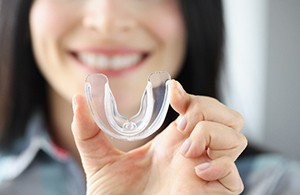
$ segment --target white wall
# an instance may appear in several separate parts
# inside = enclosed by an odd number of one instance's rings
[[[267,63],[266,52],[266,29],[267,31],[266,22],[267,11],[266,0],[224,0],[225,23],[227,34],[226,38],[227,42],[226,59],[227,71],[225,77],[229,78],[229,82],[224,91],[227,104],[241,112],[244,116],[246,120],[245,127],[246,131],[245,132],[249,138],[256,142],[261,142],[263,139],[263,129],[265,117],[264,109],[265,83],[266,61]]]
[[[268,41],[268,59],[266,76],[267,80],[266,85],[265,108],[266,116],[265,124],[264,141],[267,145],[279,151],[284,152],[292,158],[300,159],[300,75],[300,0],[269,0]]]
[[[292,158],[300,160],[300,150],[298,149],[300,145],[300,0],[223,0],[225,11],[225,19],[227,27],[227,39],[226,56],[227,74],[225,76],[228,82],[224,92],[226,101],[228,105],[240,111],[244,116],[246,121],[245,128],[245,132],[250,140],[267,147],[284,153]]]

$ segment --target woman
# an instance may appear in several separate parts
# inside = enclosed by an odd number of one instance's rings
[[[243,123],[242,116],[212,98],[217,98],[217,78],[222,55],[223,37],[222,7],[220,1],[168,0],[156,1],[78,0],[74,1],[62,0],[1,0],[0,9],[1,46],[0,51],[1,86],[0,90],[1,104],[1,143],[0,166],[3,171],[0,176],[0,192],[10,194],[84,194],[86,189],[89,194],[239,194],[243,189],[243,185],[234,162],[246,146],[246,139],[240,132]],[[161,133],[152,139],[135,142],[124,142],[116,140],[108,140],[92,120],[83,93],[83,84],[87,74],[102,72],[108,76],[121,113],[130,116],[136,113],[140,103],[141,94],[145,86],[144,82],[149,74],[158,70],[166,70],[179,81],[172,81],[171,105],[173,109],[168,116]],[[179,82],[184,86],[189,93],[203,96],[190,95],[184,91]],[[81,169],[87,178],[85,183]]]

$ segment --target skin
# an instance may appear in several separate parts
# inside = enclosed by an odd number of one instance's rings
[[[242,116],[212,98],[191,95],[186,93],[178,82],[172,80],[171,106],[179,113],[179,118],[168,126],[164,131],[153,139],[134,142],[108,141],[92,119],[83,92],[85,79],[88,74],[103,72],[109,77],[111,87],[117,102],[119,111],[126,116],[132,116],[137,112],[140,102],[140,98],[145,86],[146,80],[150,73],[159,70],[167,70],[173,78],[179,73],[185,53],[186,35],[179,8],[175,0],[146,1],[90,0],[85,1],[55,0],[35,0],[32,6],[30,14],[30,27],[32,44],[38,67],[48,82],[51,134],[56,143],[71,153],[82,165],[87,178],[87,194],[121,194],[125,192],[132,194],[237,194],[242,191],[243,185],[235,166],[234,161],[244,149],[247,143],[244,135],[240,133],[243,123]],[[123,55],[127,56],[134,55],[142,56],[133,66],[114,69],[107,69],[102,66],[91,66],[92,63],[82,60],[83,55],[112,56]],[[70,105],[73,96],[73,111]],[[202,170],[197,169],[198,164]]]

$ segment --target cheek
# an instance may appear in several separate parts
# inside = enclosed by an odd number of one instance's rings
[[[182,23],[176,20],[172,19],[165,18],[165,19],[157,21],[154,23],[153,24],[153,28],[155,32],[161,39],[161,40],[170,41],[174,41],[182,39],[184,39],[184,32]]]
[[[186,33],[184,24],[181,16],[177,13],[173,13],[168,15],[164,15],[159,17],[158,13],[156,18],[152,18],[150,25],[151,25],[151,29],[162,45],[161,50],[161,56],[163,60],[164,64],[164,68],[170,73],[172,77],[176,77],[182,66],[182,63],[185,55],[186,45]],[[161,13],[165,13],[162,10]]]
[[[41,0],[39,1],[35,1],[31,9],[30,16],[30,27],[33,40],[37,37],[58,37],[63,34],[66,30],[66,28],[70,23],[69,16],[68,18],[68,13],[64,7],[59,4],[52,1],[45,0]]]
[[[149,20],[149,25],[151,25],[151,27],[150,27],[155,34],[163,41],[168,42],[173,42],[178,43],[183,42],[180,40],[185,40],[185,28],[181,13],[178,8],[177,5],[169,5],[169,7],[162,6],[161,8],[157,8],[157,10],[153,12],[151,16],[148,16]]]

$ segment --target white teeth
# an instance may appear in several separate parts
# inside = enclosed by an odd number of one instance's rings
[[[140,54],[121,55],[109,56],[102,55],[84,54],[79,54],[78,57],[80,61],[89,66],[95,68],[107,69],[111,69],[115,70],[129,67],[134,65],[140,61],[142,57]]]

